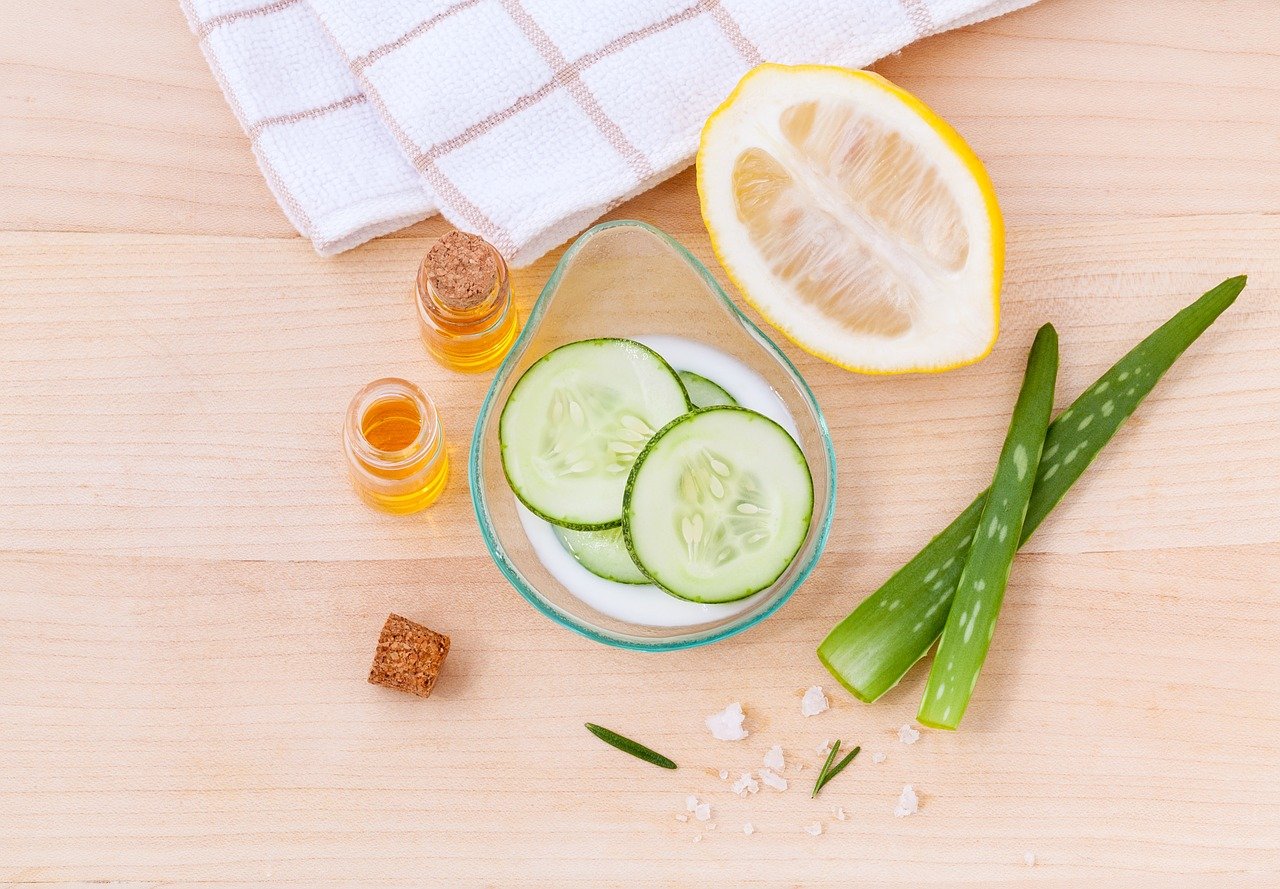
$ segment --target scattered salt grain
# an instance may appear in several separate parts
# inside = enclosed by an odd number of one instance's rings
[[[745,715],[739,702],[733,702],[722,711],[706,718],[706,724],[715,739],[726,741],[735,741],[745,739],[749,734],[743,727]]]
[[[784,755],[780,745],[774,745],[770,749],[764,756],[763,761],[764,766],[775,771],[779,772],[783,770],[785,765]]]
[[[838,821],[845,821],[847,816],[842,807],[835,807],[834,811],[834,815]]]
[[[1036,856],[1034,852],[1028,851],[1024,854],[1024,862],[1026,866],[1031,867],[1035,866],[1036,862]]]
[[[768,769],[760,769],[760,781],[767,786],[780,791],[785,791],[788,787],[788,781]]]
[[[741,796],[745,793],[749,793],[753,794],[759,791],[759,783],[753,778],[749,772],[745,772],[741,776],[731,787],[734,793]]]
[[[755,832],[755,828],[751,822],[746,822],[743,826],[743,833],[746,835],[750,835]]]
[[[693,838],[693,843],[698,843],[702,841],[703,835],[701,834],[695,834]]]
[[[918,799],[913,789],[913,785],[907,784],[903,789],[894,809],[894,815],[897,817],[905,817],[914,814],[918,811]]]
[[[826,739],[816,750],[818,754],[824,756],[830,752],[832,742],[830,739]]]
[[[815,822],[805,828],[805,832],[810,835],[815,837],[821,834],[823,830],[822,826],[819,822]]]
[[[714,830],[717,826],[717,822],[711,822],[706,825],[706,830]]]
[[[720,780],[727,780],[729,774],[727,770],[720,770],[719,775]]]
[[[872,754],[872,759],[873,763],[878,764],[884,762],[888,756],[883,752],[876,752]]]
[[[802,715],[808,717],[817,715],[829,709],[829,702],[820,686],[812,686],[805,693],[801,702],[801,709]]]
[[[696,796],[692,795],[688,795],[686,798],[686,812],[694,812],[698,804],[698,800]]]
[[[803,771],[805,768],[805,763],[802,761],[795,763],[794,769],[797,771]]]
[[[675,815],[675,819],[680,822],[688,822],[688,815],[684,813],[680,813]]]
[[[920,737],[920,732],[909,724],[905,724],[898,730],[898,738],[901,743],[908,745],[914,744]]]
[[[695,807],[694,814],[695,818],[700,822],[705,822],[709,820],[711,816],[711,806],[706,803],[702,803]]]

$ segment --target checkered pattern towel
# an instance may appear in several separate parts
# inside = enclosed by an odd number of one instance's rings
[[[747,69],[765,60],[864,66],[920,37],[1026,6],[1033,0],[273,0],[180,0],[216,77],[247,134],[268,183],[291,222],[321,253],[331,255],[440,211],[454,225],[487,238],[515,265],[527,264],[584,228],[605,211],[685,167],[692,157],[701,123]]]

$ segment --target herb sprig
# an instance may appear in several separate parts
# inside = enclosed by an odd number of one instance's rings
[[[676,770],[678,765],[670,759],[643,745],[596,724],[586,723],[585,727],[594,735],[606,743],[620,750],[647,762],[665,769]]]
[[[846,768],[849,764],[860,752],[860,746],[856,746],[842,759],[833,765],[842,743],[838,738],[834,743],[816,779],[811,798],[815,798],[824,786],[833,778]]]

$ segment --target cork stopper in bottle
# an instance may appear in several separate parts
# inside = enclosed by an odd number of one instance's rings
[[[497,281],[498,268],[495,250],[481,237],[458,231],[452,231],[439,239],[430,249],[425,260],[428,283],[436,298],[450,310],[465,311],[476,308],[490,295]]]

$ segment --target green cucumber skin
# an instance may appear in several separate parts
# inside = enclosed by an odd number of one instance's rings
[[[599,564],[595,564],[574,547],[572,540],[565,535],[573,531],[556,526],[556,535],[561,544],[585,570],[603,579],[618,583],[630,585],[646,585],[651,582],[641,569],[632,561],[632,565],[635,569],[636,577],[623,577],[606,569]],[[589,534],[597,534],[615,530],[621,533],[620,526],[600,532],[594,531],[576,533]],[[626,550],[628,559],[631,551]],[[622,547],[625,549],[625,540]]]
[[[987,494],[985,490],[947,527],[831,631],[818,648],[818,657],[840,684],[861,701],[872,702],[896,685],[915,663],[924,656],[942,631]],[[1222,282],[1171,318],[1117,362],[1050,424],[1019,543],[1025,542],[1116,431],[1174,362],[1235,300],[1247,282],[1243,275]],[[1079,428],[1086,415],[1093,418],[1084,431]]]
[[[584,343],[622,342],[634,345],[648,352],[660,362],[673,376],[685,394],[685,402],[689,409],[694,409],[678,373],[657,351],[639,342],[622,337],[597,337],[563,344],[551,350],[537,360],[525,370],[508,395],[498,419],[498,429],[502,429],[502,418],[516,393],[522,380],[537,366],[547,361],[561,349]],[[506,453],[507,447],[499,434],[500,460],[508,486],[519,501],[531,512],[548,523],[573,530],[587,531],[613,528],[621,526],[621,519],[603,523],[575,523],[552,517],[529,503],[512,481],[507,469]]]
[[[790,566],[807,538],[812,519],[813,502],[811,470],[802,450],[789,433],[773,420],[755,411],[740,406],[719,405],[702,408],[695,408],[688,413],[671,421],[651,437],[634,462],[625,487],[622,525],[624,539],[633,562],[659,588],[678,599],[706,604],[721,604],[741,600],[773,585]],[[811,491],[810,509],[805,519],[804,533],[800,537],[800,543],[796,550],[768,583],[729,599],[704,600],[681,594],[666,587],[658,581],[638,557],[632,538],[628,520],[631,496],[638,470],[654,446],[665,433],[694,416],[715,411],[735,411],[751,415],[777,427],[793,443],[799,462],[809,479]]]
[[[725,390],[717,383],[699,374],[686,370],[682,370],[677,372],[686,390],[686,394],[690,404],[697,408],[716,406],[735,406],[739,403]],[[695,397],[695,389],[701,389],[704,397],[700,398]]]
[[[988,651],[1034,485],[1052,409],[1058,366],[1058,339],[1055,329],[1047,323],[1039,330],[1030,351],[1025,375],[984,507],[959,580],[927,682],[917,721],[930,727],[955,730],[961,721]]]

